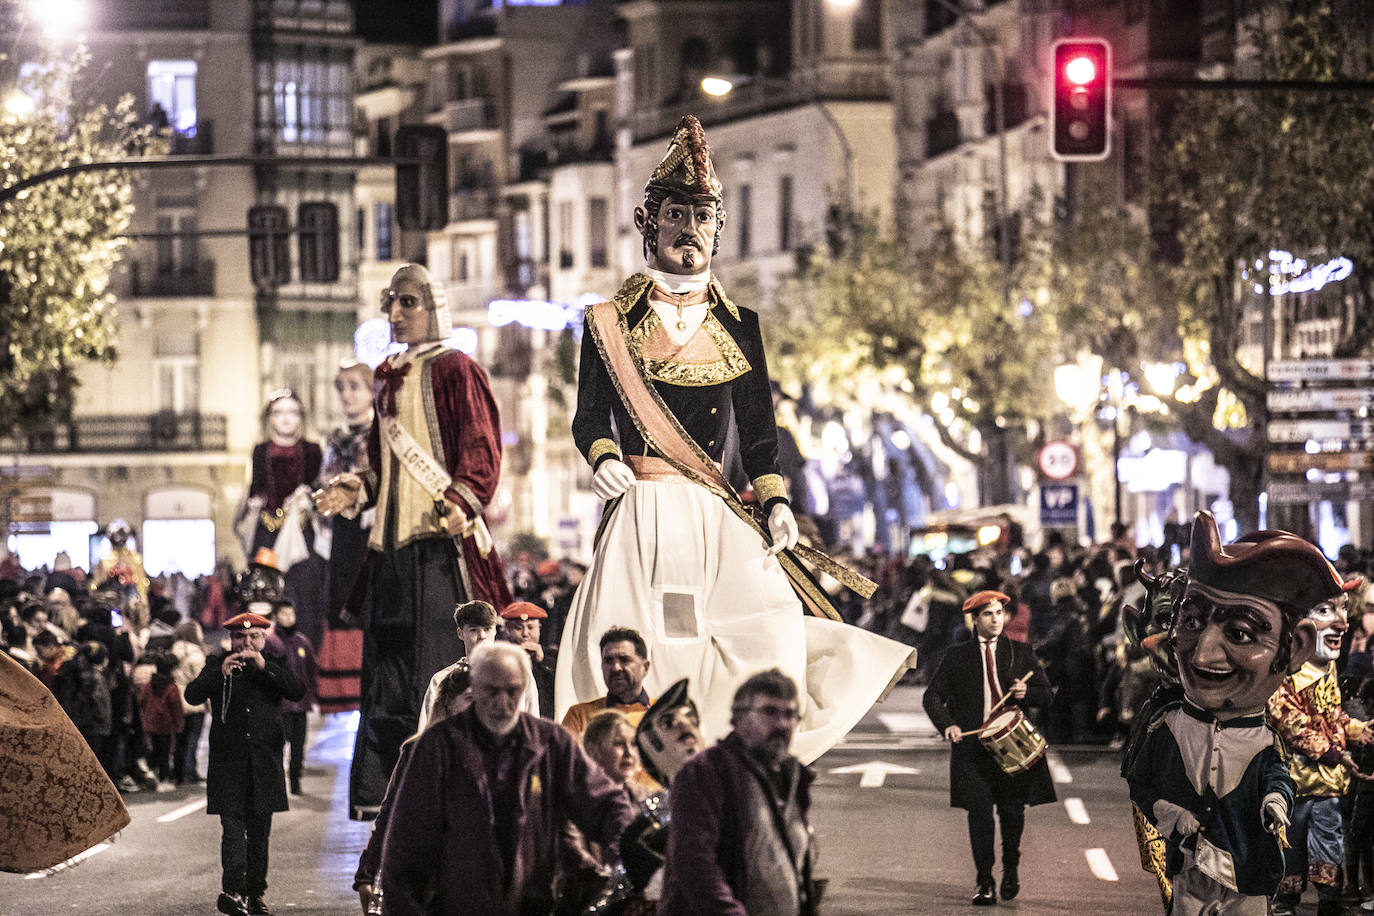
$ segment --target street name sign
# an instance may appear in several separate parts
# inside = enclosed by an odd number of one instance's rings
[[[1350,453],[1272,453],[1267,456],[1268,470],[1273,473],[1304,473],[1309,470],[1316,470],[1329,472],[1374,470],[1374,452],[1352,452]]]
[[[1267,429],[1269,441],[1277,443],[1293,443],[1317,440],[1374,439],[1374,420],[1345,421],[1341,420],[1270,420]]]
[[[1271,390],[1267,396],[1267,404],[1270,410],[1292,412],[1311,412],[1355,410],[1374,406],[1374,387],[1359,388],[1312,388]]]
[[[1310,359],[1276,361],[1269,363],[1267,371],[1269,382],[1341,381],[1357,381],[1374,379],[1374,359]]]
[[[1363,501],[1374,499],[1374,480],[1358,480],[1356,481],[1339,481],[1332,483],[1317,481],[1272,482],[1266,488],[1270,504],[1305,504],[1316,501],[1329,500],[1334,502]]]

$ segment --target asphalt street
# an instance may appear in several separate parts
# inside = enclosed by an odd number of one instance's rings
[[[1053,757],[1059,802],[1028,811],[1019,900],[992,908],[972,908],[973,874],[963,813],[948,807],[948,756],[920,709],[918,689],[900,687],[887,703],[874,709],[841,745],[815,763],[818,774],[813,812],[820,853],[820,875],[829,879],[824,909],[827,916],[1016,912],[1028,914],[1161,912],[1153,880],[1139,869],[1124,784],[1117,774],[1117,754],[1103,750],[1060,748]],[[204,791],[188,787],[164,794],[142,792],[126,797],[134,820],[124,832],[77,865],[49,875],[0,875],[0,913],[109,916],[213,913],[218,886],[218,819],[203,814]],[[349,716],[343,714],[313,721],[304,796],[291,798],[292,810],[274,818],[268,901],[280,914],[340,914],[360,912],[351,878],[370,826],[346,818],[347,770],[353,740]]]

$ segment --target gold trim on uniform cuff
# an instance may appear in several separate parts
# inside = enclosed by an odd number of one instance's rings
[[[783,478],[778,474],[766,474],[752,480],[752,485],[760,506],[766,506],[770,500],[778,498],[786,500],[787,494]]]
[[[588,450],[587,457],[589,465],[595,468],[601,458],[607,455],[612,455],[619,460],[621,456],[621,450],[613,439],[602,438],[594,441]]]

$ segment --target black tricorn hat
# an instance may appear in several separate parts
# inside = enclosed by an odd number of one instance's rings
[[[691,708],[695,714],[698,710],[688,693],[688,678],[683,678],[673,684],[651,704],[645,712],[636,728],[635,739],[636,746],[642,748],[641,738],[651,731],[653,719],[667,711],[685,706]],[[641,765],[650,776],[661,784],[667,785],[667,781],[646,754],[641,752]]]
[[[1245,535],[1228,545],[1222,546],[1214,517],[1209,512],[1199,511],[1193,523],[1188,580],[1226,591],[1268,599],[1302,615],[1316,605],[1339,595],[1343,584],[1341,578],[1320,550],[1308,541],[1290,533],[1276,530],[1264,530]]]

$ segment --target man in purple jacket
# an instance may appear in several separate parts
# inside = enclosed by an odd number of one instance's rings
[[[424,731],[403,769],[392,776],[398,781],[381,858],[381,886],[388,916],[413,916],[463,913],[520,916],[552,913],[556,846],[561,826],[569,819],[590,839],[613,849],[634,812],[623,790],[613,783],[559,724],[520,712],[520,702],[531,677],[528,654],[511,643],[481,645],[470,658],[474,706]]]
[[[750,677],[737,691],[732,702],[732,732],[718,744],[689,759],[673,781],[670,796],[671,816],[660,915],[699,914],[715,916],[814,916],[819,902],[812,877],[813,851],[809,821],[811,771],[788,752],[800,718],[796,683],[776,668]]]

